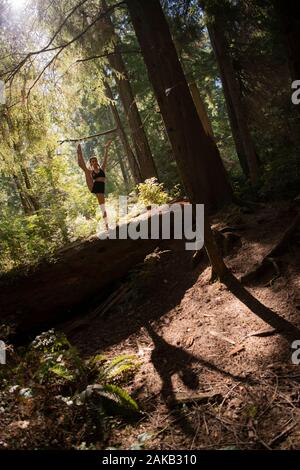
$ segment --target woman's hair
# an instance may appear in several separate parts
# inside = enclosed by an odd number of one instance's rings
[[[95,156],[91,156],[89,159],[88,163],[88,167],[91,171],[92,169],[91,160],[96,159],[98,164],[98,160],[96,156],[94,155]]]

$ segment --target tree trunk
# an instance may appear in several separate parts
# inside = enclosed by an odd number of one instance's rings
[[[26,168],[25,167],[21,167],[21,173],[22,173],[25,184],[27,191],[27,198],[29,199],[30,203],[35,211],[38,211],[40,208],[39,202],[38,201],[34,195],[32,193],[32,187],[28,173]]]
[[[288,56],[288,61],[292,79],[295,80],[300,80],[300,5],[299,0],[291,0],[288,2],[285,0],[275,0],[275,5],[282,27],[282,32]]]
[[[19,179],[17,175],[13,174],[12,176],[14,184],[15,187],[19,197],[23,211],[26,216],[31,215],[32,215],[33,211],[33,209],[31,205],[26,196],[26,194],[23,189]]]
[[[213,12],[207,11],[213,14],[213,20],[209,21],[207,25],[211,43],[214,51],[219,68],[227,109],[237,153],[242,169],[246,176],[250,176],[251,181],[254,185],[258,176],[258,163],[256,154],[248,125],[245,111],[243,106],[240,88],[233,66],[229,52],[229,47],[227,39],[224,33],[224,23],[221,12],[215,8]],[[206,5],[206,1],[200,0],[200,6]]]
[[[114,53],[108,56],[109,63],[112,69],[117,72],[115,75],[115,79],[119,90],[120,96],[128,122],[136,156],[139,164],[142,180],[153,177],[157,177],[157,172],[150,148],[133,93],[124,61],[116,45]],[[102,22],[111,29],[112,36],[115,36],[114,26],[109,16],[107,16]],[[102,7],[105,11],[107,7],[106,1],[102,0]]]
[[[148,71],[149,79],[153,86],[160,109],[187,194],[189,194],[191,202],[205,203],[207,209],[211,210],[220,206],[230,199],[232,195],[223,164],[210,137],[208,137],[199,118],[171,37],[167,23],[158,0],[154,0],[150,2],[145,0],[128,0],[128,6],[133,24]]]
[[[130,269],[143,261],[146,255],[150,253],[158,246],[164,249],[175,247],[184,250],[184,240],[163,239],[160,231],[161,239],[150,239],[152,212],[148,212],[133,220],[127,226],[133,223],[145,223],[149,239],[110,239],[100,240],[96,237],[85,241],[75,242],[57,251],[55,255],[56,263],[42,262],[34,268],[20,272],[18,277],[12,281],[9,275],[1,277],[0,284],[0,323],[6,322],[15,324],[17,333],[24,333],[33,329],[37,331],[52,326],[54,322],[61,322],[79,312],[86,312],[89,308],[92,301],[98,303],[103,300],[114,283],[126,275]],[[174,235],[174,219],[170,217],[171,223],[170,231],[172,239]],[[162,214],[159,214],[159,226],[162,227]],[[157,215],[158,211],[154,210],[153,214]],[[167,213],[166,207],[162,213]]]
[[[221,193],[225,201],[232,194],[226,181],[223,167],[210,138],[206,134],[195,109],[164,15],[158,0],[126,0],[133,24],[154,89],[180,171],[189,196],[192,203],[206,203],[210,207],[216,203],[220,203]],[[286,320],[262,304],[245,289],[229,270],[225,264],[214,239],[206,212],[204,224],[204,233],[205,247],[211,263],[213,271],[232,293],[246,305],[259,317],[275,328],[280,329],[282,334],[290,341],[299,338],[300,331]],[[212,169],[213,167],[220,186],[214,181]],[[210,192],[206,185],[207,181],[213,189]]]
[[[114,102],[114,98],[109,84],[105,81],[105,89],[106,95],[111,101],[110,107],[115,121],[116,126],[118,129],[118,133],[128,160],[129,165],[135,184],[141,183],[143,180],[141,174],[140,169],[138,165],[134,154],[131,148],[126,135],[121,119],[116,106]]]
[[[215,141],[213,130],[206,110],[198,88],[196,83],[194,82],[189,84],[189,86],[197,112],[202,124],[205,131],[208,136],[214,141]]]

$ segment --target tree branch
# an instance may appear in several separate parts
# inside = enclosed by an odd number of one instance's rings
[[[68,139],[60,140],[58,142],[60,145],[67,142],[76,142],[92,139],[101,136],[113,133],[117,131],[118,129],[119,128],[116,128],[100,132],[96,134],[91,135],[79,138],[72,138]]]
[[[112,10],[121,6],[126,2],[122,1],[118,3],[111,6],[105,11],[96,16],[96,18],[83,30],[78,34],[70,40],[65,43],[58,46],[50,47],[51,41],[45,46],[41,50],[34,51],[27,53],[23,60],[13,69],[7,72],[1,73],[0,77],[4,77],[6,75],[10,73],[9,77],[4,81],[12,81],[14,77],[22,68],[31,57],[43,53],[50,52],[58,50],[62,50],[68,47],[79,39],[92,27],[101,19],[111,12]],[[44,68],[42,75],[47,68],[52,62],[53,57]],[[53,37],[57,37],[55,36],[59,33],[57,31]],[[61,24],[59,29],[63,28]]]
[[[52,37],[48,43],[44,48],[44,49],[48,49],[58,35],[61,31],[64,26],[68,20],[74,13],[77,9],[86,3],[87,0],[82,0],[80,3],[75,6],[65,18],[57,30]]]
[[[74,64],[84,62],[91,60],[107,57],[111,55],[113,55],[117,53],[115,50],[114,51],[105,53],[106,54],[97,55],[89,57],[78,59],[74,62]],[[140,53],[140,50],[138,49],[134,50],[120,51],[118,49],[118,53],[124,54],[131,53]]]

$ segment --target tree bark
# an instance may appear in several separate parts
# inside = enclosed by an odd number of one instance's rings
[[[121,142],[117,141],[115,142],[116,158],[117,162],[120,167],[124,182],[127,194],[129,192],[130,184],[130,180],[127,168],[121,156],[120,147],[120,143]],[[109,111],[108,114],[108,118],[111,123],[113,119],[112,107],[111,103],[110,108],[111,114]]]
[[[232,195],[223,164],[210,137],[208,137],[199,118],[173,42],[170,33],[167,23],[160,6],[159,1],[133,0],[128,0],[128,6],[133,24],[147,68],[150,81],[153,87],[167,131],[186,191],[192,202],[205,203],[208,210],[212,210],[230,200]]]
[[[171,37],[167,23],[160,5],[159,0],[127,0],[129,11],[148,71],[149,77],[153,85],[178,166],[191,203],[206,203],[211,208],[212,204],[220,203],[221,194],[225,201],[231,194],[224,173],[224,169],[213,145],[210,138],[206,135],[195,108]],[[289,341],[299,338],[300,332],[296,327],[262,304],[246,290],[230,271],[225,264],[214,239],[206,212],[204,224],[204,236],[205,246],[213,271],[235,296],[251,309],[255,314],[273,327],[280,329],[283,336]],[[210,168],[214,168],[220,185],[215,193],[209,191],[206,184],[207,180],[212,187],[217,188]]]
[[[120,167],[124,182],[127,193],[129,190],[129,179],[127,173],[126,168],[123,161],[121,156],[119,152],[119,148],[117,148],[117,160]]]
[[[137,184],[142,182],[143,180],[141,173],[134,154],[131,148],[127,138],[119,113],[115,104],[113,94],[109,84],[105,81],[105,89],[106,95],[111,101],[110,106],[115,122],[116,126],[118,129],[118,133],[128,160],[129,166],[135,183]]]
[[[214,141],[215,141],[213,130],[206,110],[197,85],[195,82],[189,84],[189,86],[197,112],[205,131],[208,136]]]
[[[34,330],[39,331],[43,328],[53,326],[54,322],[61,322],[79,312],[87,311],[92,302],[101,302],[107,294],[108,290],[113,284],[127,274],[130,269],[144,260],[145,256],[150,253],[158,246],[164,249],[176,247],[184,250],[184,240],[163,239],[160,231],[160,239],[151,239],[151,222],[152,212],[149,211],[129,223],[146,223],[149,239],[110,239],[100,240],[96,237],[85,241],[75,242],[57,251],[55,255],[57,262],[42,262],[36,267],[19,274],[12,282],[11,277],[3,275],[0,281],[0,323],[6,322],[15,324],[17,334]],[[170,217],[171,223],[171,239],[174,235],[174,219]],[[159,226],[162,227],[162,214],[159,214]],[[163,214],[168,211],[164,207]],[[154,214],[158,213],[157,209]]]
[[[282,32],[288,57],[288,61],[292,79],[295,80],[300,80],[300,5],[298,0],[291,0],[288,2],[284,0],[275,0],[274,2],[282,28]]]
[[[251,182],[255,185],[258,175],[258,161],[248,125],[246,115],[242,101],[240,87],[234,69],[229,52],[229,47],[227,39],[224,33],[224,22],[219,6],[212,11],[207,12],[213,15],[213,20],[207,21],[207,26],[211,42],[219,68],[223,89],[225,99],[227,107],[232,133],[241,167],[245,175],[250,177]],[[200,0],[198,4],[206,10],[206,1]]]
[[[26,188],[27,192],[27,198],[29,199],[30,203],[35,211],[38,211],[40,209],[40,205],[37,199],[32,193],[32,187],[30,179],[26,168],[25,167],[21,167],[21,173],[22,173]]]
[[[120,96],[128,122],[137,160],[139,164],[142,180],[153,177],[157,177],[157,172],[145,131],[141,119],[129,79],[127,70],[121,54],[118,49],[118,46],[115,46],[115,50],[113,54],[108,55],[108,60],[112,69],[117,72],[115,75],[115,79],[119,90]],[[104,24],[111,29],[112,36],[115,35],[114,26],[109,16],[108,16],[102,20]],[[102,7],[105,11],[107,7],[106,1],[102,0]]]
[[[32,215],[33,211],[33,209],[31,205],[26,196],[26,194],[23,189],[19,179],[17,175],[13,173],[12,177],[14,184],[15,187],[19,197],[23,211],[26,216],[31,215]]]

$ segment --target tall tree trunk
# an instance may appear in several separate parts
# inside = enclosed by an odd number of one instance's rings
[[[37,199],[32,193],[32,187],[30,179],[26,168],[22,166],[21,168],[21,172],[24,180],[27,192],[27,196],[34,210],[34,211],[38,211],[40,209],[40,205]]]
[[[117,150],[117,154],[116,155],[118,163],[120,167],[124,182],[125,186],[127,192],[129,192],[130,184],[129,178],[128,177],[127,170],[125,166],[124,162],[120,153],[120,147],[118,142],[116,146]]]
[[[29,215],[39,209],[38,204],[34,197],[31,193],[31,189],[32,189],[28,174],[25,168],[21,165],[15,164],[20,167],[21,171],[24,181],[26,190],[25,190],[19,178],[15,172],[12,176],[14,184],[20,199],[23,210],[25,215]],[[9,133],[13,134],[14,126],[8,108],[4,115],[8,126]],[[13,141],[11,145],[11,149],[14,155],[14,161],[16,156],[20,155],[20,145],[14,141]],[[20,161],[21,159],[17,159]]]
[[[207,8],[207,13],[214,18],[208,20],[207,26],[212,46],[217,60],[230,122],[232,133],[241,167],[246,176],[249,175],[252,183],[257,182],[258,172],[258,161],[248,125],[246,115],[243,104],[239,83],[236,76],[229,52],[229,47],[227,39],[224,33],[224,20],[219,5],[211,11]],[[198,4],[206,9],[207,2],[204,0],[200,0]]]
[[[231,190],[222,161],[210,137],[206,134],[198,115],[173,42],[170,33],[169,28],[158,0],[128,0],[128,6],[134,27],[148,71],[149,78],[155,93],[185,188],[192,202],[205,203],[208,210],[214,209],[231,199]]]
[[[152,177],[157,177],[157,172],[146,134],[142,122],[133,93],[124,61],[117,45],[115,49],[114,53],[108,56],[109,63],[112,69],[116,71],[115,78],[119,90],[120,96],[128,122],[137,160],[139,164],[142,180]],[[114,26],[109,16],[102,20],[106,26],[110,28],[112,36],[115,36]],[[107,10],[107,5],[105,0],[101,2],[103,10]]]
[[[196,203],[206,202],[210,204],[220,202],[221,194],[225,200],[232,195],[226,179],[224,169],[212,143],[210,138],[206,134],[199,119],[180,64],[159,0],[126,0],[133,24],[154,89],[180,171],[191,202]],[[226,266],[217,246],[206,213],[204,227],[204,235],[205,245],[213,270],[228,289],[258,316],[273,327],[278,328],[288,341],[298,339],[300,333],[299,329],[262,304],[245,289]],[[203,186],[204,179],[217,191],[209,192],[207,186]],[[214,168],[218,183],[213,179],[212,168]],[[181,128],[177,121],[181,115]]]
[[[213,130],[206,110],[198,88],[196,83],[192,81],[189,85],[189,86],[197,112],[205,131],[208,136],[214,141],[215,141]]]
[[[23,211],[26,216],[30,215],[33,213],[33,209],[31,205],[26,196],[26,194],[23,189],[19,179],[17,175],[13,174],[12,176],[13,182],[20,200]]]
[[[121,171],[125,186],[127,193],[129,192],[130,182],[129,173],[124,161],[122,157],[121,158],[122,153],[119,149],[123,146],[119,144],[121,142],[117,140],[115,143],[115,151],[116,159]],[[108,119],[110,126],[113,126],[114,116],[112,112],[112,103],[110,106],[110,112],[107,113]]]
[[[288,61],[292,79],[295,80],[300,80],[300,5],[299,0],[291,0],[288,2],[285,0],[275,0],[274,2],[282,28],[282,33],[288,56]]]
[[[124,149],[125,154],[126,154],[131,172],[135,183],[137,184],[142,182],[143,180],[141,173],[134,154],[132,150],[126,135],[119,113],[115,104],[113,94],[109,84],[105,81],[105,89],[106,95],[111,101],[110,106],[115,122],[116,126],[118,129],[118,133]]]

